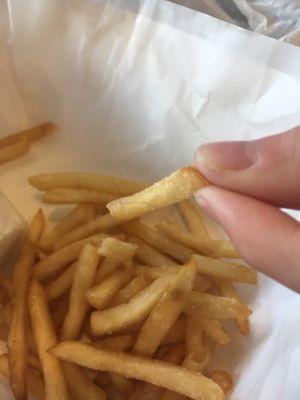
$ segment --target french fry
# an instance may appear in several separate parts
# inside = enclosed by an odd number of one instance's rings
[[[184,200],[178,203],[178,204],[180,211],[181,214],[190,232],[194,234],[209,237],[209,234],[202,217],[200,208],[195,205],[192,201],[188,200]]]
[[[223,244],[227,242],[220,240],[213,240],[205,236],[196,235],[185,231],[178,225],[168,221],[164,221],[156,225],[157,229],[168,237],[176,241],[177,241],[183,245],[195,250],[195,252],[208,256],[217,257],[227,257],[227,251],[225,256],[225,254],[223,250],[228,248]]]
[[[138,237],[150,245],[154,247],[163,253],[179,262],[184,263],[188,261],[194,253],[192,250],[186,247],[171,240],[156,230],[144,224],[137,221],[128,222],[122,226],[125,230],[127,232]]]
[[[87,301],[91,306],[100,310],[104,309],[113,297],[124,285],[128,283],[132,276],[132,270],[125,268],[121,268],[115,272],[96,286],[93,287],[88,290],[87,291],[85,296]]]
[[[216,370],[216,371],[211,372],[208,374],[209,378],[210,378],[214,381],[220,386],[224,393],[224,394],[228,394],[232,389],[233,385],[233,381],[231,376],[228,372],[220,370]]]
[[[222,260],[218,260],[213,258],[206,257],[198,255],[194,255],[192,259],[197,263],[198,273],[203,274],[209,275],[218,278],[227,279],[231,281],[252,284],[257,284],[257,272],[253,269],[247,266]]]
[[[82,240],[73,243],[53,253],[45,258],[35,265],[34,275],[37,280],[44,280],[47,278],[52,276],[60,270],[77,259],[81,251],[85,245],[89,243],[95,245],[99,245],[105,236],[101,234],[97,235],[94,235]]]
[[[77,227],[69,232],[63,237],[55,242],[54,246],[54,250],[60,249],[70,244],[80,240],[96,233],[102,232],[119,224],[120,222],[115,219],[108,214],[104,215],[101,215],[88,222]]]
[[[96,284],[100,283],[103,279],[107,278],[110,275],[121,266],[122,262],[121,262],[117,259],[108,257],[104,259],[102,263],[100,265],[97,271],[95,281]]]
[[[129,282],[129,283],[116,293],[109,304],[110,307],[113,307],[126,303],[137,294],[148,286],[152,281],[152,280],[144,276],[137,276]]]
[[[107,206],[112,216],[125,220],[133,219],[150,212],[173,204],[190,197],[195,191],[208,184],[205,178],[194,167],[184,167],[158,182],[140,192],[130,196],[121,198],[110,202]]]
[[[28,361],[29,365],[37,371],[41,373],[42,373],[42,366],[40,361],[38,357],[34,354],[29,353],[28,356]]]
[[[240,255],[234,247],[232,243],[229,241],[222,241],[220,247],[220,253],[222,257],[229,258],[240,259],[241,257]]]
[[[77,261],[75,261],[57,278],[50,283],[49,284],[45,289],[49,300],[53,300],[63,295],[64,294],[71,288],[74,276],[76,271],[77,265]]]
[[[134,349],[135,353],[145,356],[149,356],[153,355],[167,334],[170,329],[177,319],[188,301],[188,293],[192,290],[196,274],[196,266],[192,264],[187,264],[180,269],[178,273],[174,276],[165,292],[154,307],[147,318],[138,336]]]
[[[117,196],[93,190],[79,189],[72,189],[54,188],[56,189],[51,189],[44,193],[42,200],[44,203],[59,204],[102,204],[104,205],[116,198]]]
[[[124,335],[112,337],[93,342],[92,345],[97,348],[104,348],[115,351],[125,351],[129,349],[134,345],[135,341],[135,339],[133,335],[127,334],[128,335]]]
[[[99,259],[99,258],[96,252],[96,248],[90,244],[86,244],[82,250],[79,258],[72,285],[70,294],[69,309],[64,322],[61,335],[63,340],[76,338],[80,330],[82,324],[86,316],[89,306],[86,300],[85,295],[86,291],[90,288],[94,281],[95,276]]]
[[[8,297],[11,299],[13,298],[13,284],[10,278],[5,275],[1,270],[0,272],[0,285],[4,290]]]
[[[27,399],[27,386],[26,375],[28,360],[28,341],[27,336],[28,314],[27,296],[28,292],[29,284],[31,277],[35,254],[35,249],[33,244],[27,239],[25,239],[19,258],[14,268],[14,288],[13,311],[8,340],[10,376],[10,384],[16,400],[20,400]]]
[[[220,387],[213,381],[192,371],[162,361],[135,356],[125,353],[120,353],[97,349],[79,342],[62,342],[51,349],[51,353],[57,357],[65,361],[70,361],[85,367],[97,370],[117,373],[133,379],[141,380],[179,393],[195,400],[224,400],[224,395]]]
[[[129,259],[133,257],[136,251],[138,246],[135,244],[131,243],[127,243],[112,237],[108,237],[103,240],[97,252],[98,254],[103,256],[106,257],[114,258],[122,262],[124,262]]]
[[[129,243],[134,243],[138,245],[135,256],[137,259],[143,262],[148,265],[153,266],[178,266],[178,264],[174,261],[149,245],[140,239],[132,236],[131,235],[128,239]]]
[[[235,319],[239,317],[248,316],[250,312],[247,308],[236,299],[212,295],[207,293],[201,293],[194,291],[189,293],[187,303],[184,310],[188,315],[195,316],[200,316],[204,318],[221,319]]]
[[[133,181],[116,177],[102,174],[74,172],[64,172],[62,173],[53,173],[36,175],[29,178],[29,183],[36,188],[40,190],[45,191],[55,188],[85,189],[88,190],[96,190],[113,194],[118,196],[123,195],[128,195],[144,189],[147,185],[141,182]]]
[[[37,281],[33,281],[30,288],[29,295],[29,306],[31,321],[40,359],[42,365],[45,384],[46,400],[55,400],[59,399],[64,400],[69,400],[69,396],[62,368],[61,362],[54,356],[47,351],[58,342],[57,340],[53,323],[48,307],[46,299],[46,295],[43,289]]]
[[[37,243],[40,239],[44,231],[46,223],[45,217],[44,213],[42,209],[39,209],[37,213],[35,215],[30,225],[29,230],[29,235],[30,239],[33,243]]]
[[[24,130],[7,136],[1,139],[0,140],[0,147],[11,145],[21,140],[25,140],[29,142],[35,141],[38,140],[48,134],[53,132],[55,125],[49,122],[42,124],[35,127]]]
[[[92,205],[78,205],[69,213],[65,217],[61,219],[59,223],[43,236],[39,244],[41,248],[47,250],[51,250],[55,242],[66,235],[69,232],[81,224],[89,221],[95,217],[95,207]]]
[[[198,372],[202,372],[206,367],[211,357],[211,352],[209,348],[205,345],[203,339],[204,335],[204,331],[200,328],[197,322],[193,318],[187,317],[186,322],[185,346],[186,350],[185,358],[183,364],[186,368]]]
[[[69,390],[72,397],[77,400],[105,400],[106,398],[104,391],[98,386],[94,384],[84,369],[72,363],[64,362],[63,364],[63,368]]]
[[[128,303],[101,311],[94,311],[91,315],[91,329],[95,335],[102,335],[106,333],[112,333],[119,330],[133,325],[143,320],[148,315],[155,304],[162,295],[169,283],[169,275],[158,279],[130,300]]]
[[[61,301],[58,304],[58,305],[53,313],[53,320],[55,324],[57,332],[61,329],[62,326],[68,311],[68,305],[69,307],[68,301],[69,299],[65,297],[62,297]]]
[[[230,338],[224,328],[220,321],[212,319],[204,318],[195,315],[192,316],[196,319],[198,326],[199,324],[199,329],[202,329],[208,337],[212,339],[217,343],[224,345],[229,343],[230,342]]]
[[[172,276],[176,274],[179,270],[180,266],[169,266],[157,267],[141,265],[135,265],[134,268],[134,274],[137,276],[142,276],[149,279],[156,279],[167,275]]]
[[[186,325],[185,318],[181,316],[177,320],[169,330],[164,339],[162,343],[163,345],[168,344],[177,343],[183,341],[185,337],[186,327]]]
[[[23,155],[27,152],[29,148],[29,146],[28,139],[24,138],[19,140],[14,143],[5,145],[1,147],[0,148],[0,164],[10,161],[22,156]]]
[[[26,375],[28,391],[35,397],[39,400],[44,400],[45,398],[45,389],[43,381],[40,375],[33,370],[32,368],[28,367],[27,370],[27,375]],[[10,371],[8,359],[8,354],[4,354],[0,356],[0,373],[1,375],[6,377],[6,378],[10,379]]]
[[[220,295],[225,297],[232,298],[238,301],[245,307],[237,291],[231,282],[227,280],[222,279],[214,278],[214,282]],[[249,325],[249,319],[247,315],[239,315],[241,316],[237,316],[236,321],[237,326],[240,331],[243,335],[248,335],[250,330]]]
[[[145,400],[143,399],[151,400],[155,400],[160,398],[165,390],[161,387],[153,385],[149,383],[140,383],[134,393],[130,396],[129,400]],[[176,365],[180,364],[183,358],[184,352],[184,346],[181,344],[175,344],[170,346],[166,353],[163,357],[163,361]]]

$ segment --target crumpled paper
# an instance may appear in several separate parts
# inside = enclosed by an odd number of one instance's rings
[[[69,170],[105,171],[135,178],[158,179],[180,166],[191,162],[193,152],[197,145],[209,141],[229,139],[252,139],[294,127],[300,122],[300,54],[298,48],[239,28],[208,16],[165,1],[127,1],[29,0],[25,2],[10,0],[0,3],[0,131],[1,136],[49,119],[61,127],[58,133],[35,144],[27,156],[1,167],[0,178],[1,188],[26,218],[30,218],[40,203],[38,195],[26,182],[28,176],[39,172]],[[258,288],[240,288],[254,313],[251,319],[252,331],[249,338],[243,338],[232,328],[233,343],[218,350],[216,356],[220,368],[228,368],[234,375],[236,386],[231,398],[235,400],[298,400],[300,392],[299,370],[300,362],[300,297],[294,293],[265,277],[261,276]],[[10,399],[4,386],[0,386],[0,398]]]

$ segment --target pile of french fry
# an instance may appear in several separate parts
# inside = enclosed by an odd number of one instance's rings
[[[74,208],[51,229],[47,229],[43,210],[39,210],[31,223],[12,277],[0,274],[0,283],[3,290],[0,324],[1,339],[8,342],[8,353],[0,357],[0,373],[8,377],[13,394],[17,400],[25,400],[30,392],[39,399],[56,400],[73,399],[77,400],[128,399],[132,400],[153,399],[169,399],[222,400],[233,387],[231,375],[225,371],[209,369],[209,364],[216,346],[228,344],[231,339],[222,324],[222,320],[233,320],[243,335],[249,334],[249,316],[251,312],[242,301],[234,286],[235,282],[256,284],[256,271],[245,265],[228,259],[240,258],[230,242],[211,238],[203,221],[201,210],[189,199],[195,191],[209,183],[193,167],[186,167],[153,185],[98,174],[80,173],[62,173],[37,175],[29,178],[30,185],[44,192],[43,201],[60,204],[74,204]],[[186,227],[164,219],[154,226],[145,225],[140,218],[149,212],[173,205],[177,207]]]

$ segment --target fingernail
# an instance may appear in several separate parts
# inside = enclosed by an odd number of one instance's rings
[[[195,161],[196,165],[200,170],[204,167],[216,170],[240,170],[248,168],[256,162],[259,154],[258,143],[257,141],[243,141],[238,142],[221,142],[203,145],[198,148],[195,155]]]
[[[208,188],[203,188],[195,193],[194,196],[196,201],[203,210],[205,210],[208,215],[212,218],[216,220],[218,220],[214,211],[214,207],[212,207],[212,201],[211,201],[214,197],[214,195],[215,187],[206,187]]]

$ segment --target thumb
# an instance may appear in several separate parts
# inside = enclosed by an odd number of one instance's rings
[[[281,134],[253,141],[239,142],[221,142],[204,145],[199,147],[195,155],[195,164],[204,175],[215,185],[224,188],[266,201],[277,206],[291,208],[300,208],[300,127],[291,131]]]
[[[209,215],[222,225],[237,249],[246,261],[255,268],[300,293],[300,225],[293,219],[274,206],[249,197],[212,186],[205,188],[201,189],[195,196],[201,207],[205,209]]]

